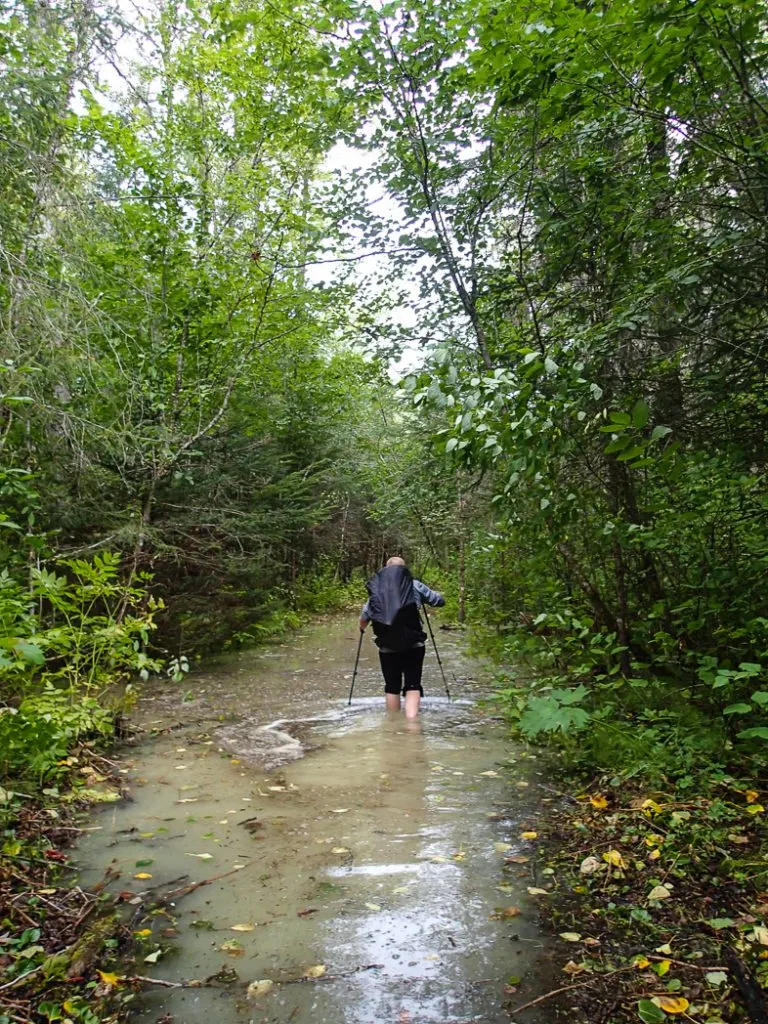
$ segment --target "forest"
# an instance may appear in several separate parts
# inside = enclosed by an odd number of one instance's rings
[[[747,0],[526,0],[417,0],[409,5],[332,0],[16,0],[0,6],[0,745],[5,823],[14,821],[13,788],[61,780],[67,755],[82,736],[110,736],[135,679],[184,678],[201,657],[259,644],[318,614],[359,604],[366,576],[398,552],[448,594],[450,617],[467,627],[470,645],[497,663],[496,700],[516,736],[551,751],[565,772],[604,791],[638,783],[700,805],[699,830],[677,821],[682,865],[724,856],[738,885],[765,888],[761,785],[768,770],[768,39],[765,7]]]

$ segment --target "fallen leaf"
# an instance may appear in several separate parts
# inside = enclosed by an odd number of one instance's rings
[[[213,855],[209,853],[205,853],[197,854],[187,853],[186,856],[194,857],[203,860],[209,860],[213,859]]]
[[[481,776],[488,777],[498,777],[498,772],[493,770],[489,770],[480,773]]]
[[[648,858],[651,861],[655,861],[661,858],[661,852],[658,848],[653,850],[649,853]]]
[[[612,849],[605,852],[602,856],[603,860],[612,866],[623,870],[627,869],[628,865],[622,854],[618,850]]]
[[[158,949],[153,952],[144,958],[144,962],[151,963],[156,963],[162,955],[162,950],[158,948]]]
[[[768,946],[768,928],[761,926],[756,926],[753,930],[752,935],[752,939],[763,945]]]
[[[529,862],[529,858],[523,855],[511,855],[505,858],[505,863],[516,864],[524,864]]]
[[[593,856],[587,856],[581,863],[579,870],[581,875],[589,875],[599,870],[601,865],[597,858]]]
[[[656,814],[662,812],[663,808],[655,801],[651,799],[646,799],[641,805],[641,809],[650,814]]]
[[[141,880],[151,879],[153,877],[152,874],[145,872],[139,872],[132,876],[136,879]]]
[[[274,982],[269,979],[261,979],[253,982],[249,984],[246,991],[246,995],[251,998],[257,998],[270,992],[274,987]]]
[[[534,831],[526,831],[521,833],[521,838],[528,840],[536,839],[538,837],[538,833]]]
[[[500,911],[499,917],[504,918],[513,918],[520,915],[521,911],[517,906],[508,906]]]
[[[672,955],[672,950],[671,946],[668,942],[655,948],[655,952],[666,955]]]
[[[331,850],[332,854],[342,855],[350,852],[349,848],[341,847],[336,847]]]
[[[750,805],[746,808],[747,812],[752,815],[760,814],[765,812],[764,806],[760,804],[755,803]]]
[[[238,940],[234,939],[228,939],[219,947],[220,951],[224,952],[230,955],[237,956],[241,956],[245,952],[244,948]]]
[[[598,794],[591,797],[590,802],[593,808],[600,810],[605,809],[608,805],[608,800],[602,795]]]
[[[339,814],[347,813],[349,809],[347,808],[340,808],[338,809],[334,809],[330,812],[332,813]]]
[[[326,971],[326,965],[321,964],[311,966],[305,971],[303,976],[306,978],[318,978],[324,975]]]
[[[527,892],[531,895],[537,896],[538,895],[549,895],[549,890],[543,888],[537,887],[528,887]]]
[[[427,961],[439,961],[441,957],[437,954],[430,954],[426,956],[423,958]]]
[[[256,925],[252,923],[245,923],[241,924],[231,925],[231,930],[239,932],[250,932],[255,931]]]
[[[689,1001],[683,997],[657,996],[652,998],[651,1002],[663,1010],[666,1014],[678,1014],[685,1013],[689,1006]]]
[[[727,837],[729,841],[735,844],[739,845],[743,845],[748,843],[749,841],[748,837],[741,835],[733,834],[729,834]]]
[[[564,932],[560,933],[559,937],[565,941],[572,942],[578,942],[581,940],[581,936],[579,933],[571,932]]]
[[[435,855],[430,858],[430,860],[435,863],[447,863],[448,858],[442,855]]]
[[[148,928],[143,928],[145,929],[138,930],[134,932],[134,935],[140,938],[145,938],[152,935],[152,930]]]
[[[759,797],[759,792],[754,790],[747,790],[744,795],[747,803],[750,804],[754,803]]]
[[[110,986],[117,986],[121,979],[114,973],[110,972],[105,972],[97,968],[97,972],[104,983]]]
[[[577,964],[575,961],[571,960],[563,967],[563,971],[571,975],[574,975],[580,973],[585,969],[583,964]]]
[[[588,937],[583,940],[584,945],[592,947],[598,946],[601,944],[599,939],[592,937]]]
[[[494,842],[493,847],[495,851],[499,853],[503,853],[512,848],[512,844],[505,842]]]
[[[403,894],[409,891],[409,886],[401,886],[393,889],[392,892],[394,894]]]
[[[706,972],[705,977],[708,983],[716,987],[723,985],[727,980],[727,975],[725,972],[717,971]]]
[[[365,907],[373,912],[377,912],[381,910],[380,906],[376,904],[365,902]]]
[[[645,956],[639,955],[634,958],[633,962],[633,966],[641,970],[645,969],[649,966],[651,962]]]
[[[669,972],[671,965],[671,961],[665,959],[657,964],[653,969],[659,977],[663,977],[667,973]]]
[[[651,833],[645,837],[645,844],[649,847],[653,847],[661,845],[664,841],[665,837],[659,834]]]
[[[661,885],[656,885],[650,892],[647,897],[649,901],[656,901],[670,898],[671,894],[671,890],[667,886]]]

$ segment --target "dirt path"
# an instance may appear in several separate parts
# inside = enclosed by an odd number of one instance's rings
[[[507,771],[512,751],[500,725],[484,718],[473,702],[483,688],[469,679],[471,668],[447,635],[439,635],[444,660],[455,674],[457,701],[447,702],[433,656],[427,658],[424,713],[416,726],[383,713],[375,651],[367,640],[353,706],[345,706],[356,643],[348,622],[333,620],[312,626],[290,644],[230,657],[178,687],[145,694],[134,716],[139,725],[158,729],[181,725],[136,749],[128,774],[133,801],[103,812],[77,852],[84,886],[101,877],[109,864],[122,872],[117,888],[139,891],[187,875],[193,881],[231,871],[227,878],[187,895],[168,917],[157,917],[144,939],[142,973],[168,981],[217,979],[209,987],[149,990],[133,1019],[230,1024],[249,1021],[306,1024],[410,1024],[478,1022],[509,1024],[509,1006],[534,996],[541,946],[527,889],[532,883],[528,864],[504,865],[505,858],[531,853],[520,834],[532,825],[535,771]],[[504,991],[518,977],[523,981],[519,994]],[[265,982],[249,995],[248,984]]]

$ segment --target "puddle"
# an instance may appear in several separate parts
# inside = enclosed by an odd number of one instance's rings
[[[167,981],[206,979],[234,969],[237,979],[214,987],[150,990],[143,995],[131,1019],[152,1022],[167,1013],[175,1022],[311,1024],[510,1024],[509,1008],[536,996],[536,966],[542,947],[526,888],[533,883],[527,865],[502,872],[504,855],[527,851],[519,832],[535,824],[535,787],[516,788],[501,767],[513,753],[500,724],[485,719],[474,703],[481,687],[468,681],[473,666],[461,657],[451,636],[438,636],[444,663],[454,666],[456,701],[447,701],[433,654],[426,665],[424,713],[416,724],[384,714],[375,648],[365,651],[351,709],[346,702],[357,640],[346,622],[330,621],[309,628],[290,646],[223,659],[186,683],[147,694],[132,718],[144,727],[172,729],[134,750],[128,782],[133,800],[101,812],[77,852],[84,887],[99,881],[110,866],[122,873],[116,888],[140,892],[150,885],[168,889],[228,873],[226,877],[193,891],[172,908],[179,936],[167,940],[159,933],[173,922],[159,917],[145,953],[166,949],[158,962],[142,964],[142,973]],[[248,999],[246,985],[262,978],[276,982],[270,992]],[[512,996],[503,992],[511,975],[524,978],[519,992]],[[497,911],[515,905],[524,911],[514,918],[499,917]],[[305,971],[323,964],[323,977],[305,981]]]

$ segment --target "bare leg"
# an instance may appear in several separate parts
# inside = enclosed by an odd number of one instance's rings
[[[421,695],[418,690],[410,690],[406,692],[405,699],[405,714],[407,719],[413,719],[417,717],[419,713]]]
[[[400,698],[399,694],[385,693],[386,701],[386,708],[388,712],[395,712],[399,711],[401,706],[400,702]]]

